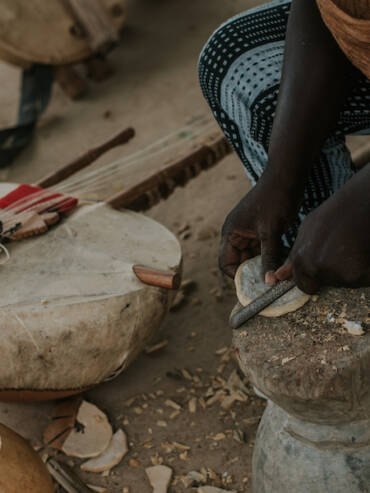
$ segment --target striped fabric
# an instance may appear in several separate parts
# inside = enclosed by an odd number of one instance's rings
[[[290,0],[278,0],[240,14],[221,25],[211,37],[201,53],[199,63],[199,75],[202,91],[217,121],[239,156],[253,185],[257,182],[267,164],[267,153],[280,83],[284,50],[284,40],[290,8]],[[307,214],[319,205],[344,184],[353,174],[351,156],[345,144],[345,136],[349,134],[362,133],[370,133],[370,81],[366,76],[359,74],[357,83],[342,110],[334,132],[327,140],[312,170],[306,187],[304,200],[296,223],[288,232],[285,239],[289,245],[293,243],[300,223]]]

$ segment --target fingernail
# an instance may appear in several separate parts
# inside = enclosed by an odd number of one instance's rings
[[[277,280],[274,271],[267,271],[265,275],[265,283],[272,286],[276,284]]]

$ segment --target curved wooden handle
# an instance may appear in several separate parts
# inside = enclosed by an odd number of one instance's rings
[[[175,273],[171,271],[167,271],[156,269],[142,265],[137,264],[133,266],[133,270],[138,279],[142,282],[146,284],[158,287],[175,290],[179,288],[181,284],[181,276],[179,273]]]

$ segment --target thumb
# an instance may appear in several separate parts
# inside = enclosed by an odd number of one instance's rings
[[[276,283],[277,279],[274,272],[278,269],[281,264],[282,252],[282,243],[280,235],[281,234],[275,233],[268,235],[261,235],[261,250],[262,264],[263,276],[266,283],[272,285]]]
[[[288,260],[288,261],[276,271],[275,275],[278,280],[285,280],[291,278],[293,274],[293,266],[292,262]]]

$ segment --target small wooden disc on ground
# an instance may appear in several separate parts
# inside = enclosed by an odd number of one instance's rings
[[[261,257],[259,256],[242,263],[235,276],[235,283],[237,296],[240,303],[245,307],[271,287],[263,282],[261,273],[262,271]],[[259,314],[266,317],[278,317],[301,308],[311,297],[295,287],[262,311]]]

